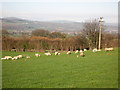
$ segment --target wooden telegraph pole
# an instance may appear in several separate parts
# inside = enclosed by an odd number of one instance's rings
[[[100,51],[101,47],[101,39],[102,27],[103,17],[100,17],[100,21],[99,19],[100,24],[99,37],[99,44],[98,48]]]

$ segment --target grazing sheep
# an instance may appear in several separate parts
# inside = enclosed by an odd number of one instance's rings
[[[20,58],[18,56],[14,56],[12,59],[12,60],[16,60]]]
[[[57,54],[60,55],[60,53]]]
[[[97,51],[101,51],[99,48]]]
[[[78,53],[80,51],[76,50],[75,53]]]
[[[14,56],[12,59],[13,60],[15,60]]]
[[[84,51],[87,51],[87,49],[84,49]]]
[[[24,56],[21,55],[17,55],[19,56],[15,56],[11,59],[13,60],[16,60],[22,58]]]
[[[55,52],[55,55],[58,55],[58,52]]]
[[[94,47],[93,52],[97,52],[98,51],[96,47],[95,49]]]
[[[81,53],[84,51],[80,50],[80,54]]]
[[[35,54],[36,57],[40,57],[42,55],[38,54]]]
[[[24,57],[21,55],[16,56],[19,58],[20,58]]]
[[[1,60],[6,60],[6,58],[1,58]]]
[[[60,53],[59,52],[55,52],[55,55],[60,55]]]
[[[71,51],[68,51],[67,54],[71,54]]]
[[[48,52],[49,53],[45,53],[45,55],[50,56],[52,54]]]
[[[8,60],[13,58],[10,56],[6,56],[3,58],[5,58]]]
[[[115,49],[111,48],[105,48],[105,51],[113,51]]]
[[[84,57],[85,56],[83,52],[82,53],[81,51],[80,56]]]

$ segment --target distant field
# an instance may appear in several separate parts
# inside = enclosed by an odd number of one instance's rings
[[[3,88],[117,88],[118,84],[118,51],[117,47],[114,51],[109,52],[105,52],[104,50],[100,52],[94,53],[91,51],[86,51],[85,53],[85,57],[81,57],[77,58],[77,54],[74,53],[70,55],[63,53],[59,56],[51,55],[53,56],[46,56],[42,53],[40,53],[42,57],[38,57],[38,58],[34,56],[35,52],[9,52],[5,51],[3,52],[3,56],[9,55],[13,56],[21,54],[24,55],[28,55],[32,57],[29,59],[24,58],[17,60],[14,61],[10,60],[6,60],[2,61],[2,67],[3,71],[2,74]]]

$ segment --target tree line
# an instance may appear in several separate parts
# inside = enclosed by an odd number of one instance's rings
[[[48,50],[55,51],[53,50],[61,51],[65,51],[72,50],[70,51],[78,50],[86,48],[89,49],[98,48],[98,44],[99,30],[99,22],[95,20],[91,21],[93,22],[88,22],[84,23],[84,29],[78,34],[74,36],[69,36],[68,38],[68,35],[64,33],[58,32],[50,32],[46,30],[40,29],[32,31],[31,36],[27,37],[29,36],[14,37],[9,35],[9,34],[6,30],[2,30],[2,50],[6,50],[11,51],[9,50],[16,49],[18,51],[43,51]],[[102,33],[101,48],[110,47],[117,47],[118,45],[118,35],[111,34],[109,33],[105,33],[104,30],[105,28],[101,29],[103,30]]]

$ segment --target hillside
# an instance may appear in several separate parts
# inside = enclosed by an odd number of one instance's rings
[[[2,23],[2,28],[8,30],[15,30],[19,31],[30,30],[41,29],[45,29],[51,31],[67,32],[78,32],[83,29],[83,23],[79,22],[67,21],[63,20],[53,21],[32,21],[24,19],[13,17],[8,17],[6,18],[0,18],[0,20]],[[117,24],[111,23],[107,23],[105,24],[106,26],[106,31],[112,31],[116,32],[117,30]]]

